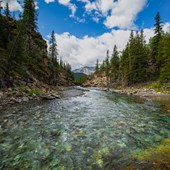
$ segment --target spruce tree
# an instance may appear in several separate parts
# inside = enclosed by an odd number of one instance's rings
[[[158,53],[158,55],[161,59],[161,64],[160,75],[159,79],[161,83],[170,82],[170,33],[167,33],[163,35],[161,40],[159,44]]]
[[[114,48],[110,64],[111,64],[111,80],[114,84],[115,83],[118,81],[119,75],[119,55],[117,50],[117,46],[115,44]]]
[[[153,65],[155,65],[155,71],[153,77],[156,78],[159,76],[161,63],[161,59],[158,55],[158,51],[159,43],[161,39],[162,33],[162,28],[160,16],[159,11],[156,15],[155,20],[155,25],[154,23],[155,29],[154,28],[155,34],[151,41],[151,44],[152,54],[151,54],[153,62]]]
[[[49,43],[49,56],[53,59],[51,60],[56,60],[57,61],[58,52],[57,51],[57,45],[55,37],[55,33],[56,32],[52,31],[51,36]]]
[[[51,71],[52,75],[51,73],[52,84],[56,85],[57,83],[58,72],[59,66],[57,57],[58,55],[57,49],[57,45],[55,37],[55,33],[53,30],[51,36],[49,43],[49,55],[51,62],[51,67],[50,65]]]
[[[96,62],[95,71],[96,73],[99,72],[99,63],[98,58]]]
[[[6,2],[6,6],[4,11],[5,15],[7,18],[11,18],[11,16],[9,8],[9,4],[7,3]]]
[[[110,74],[110,68],[109,55],[109,50],[107,50],[107,54],[105,62],[105,72],[107,79],[107,84],[109,84],[109,80],[110,76],[109,78]]]
[[[129,43],[127,43],[126,47],[122,52],[121,60],[120,61],[120,75],[121,77],[120,76],[122,84],[127,85],[128,85],[129,77]]]
[[[35,6],[35,1],[33,0],[24,0],[24,5],[23,20],[24,24],[27,30],[28,29],[29,31],[33,31],[37,30],[37,14]]]
[[[143,34],[143,31],[141,31],[140,35],[139,32],[136,32],[136,35],[132,37],[132,35],[130,36],[129,49],[129,69],[128,80],[129,84],[137,83],[139,82],[143,82],[146,78],[146,57],[145,46],[145,42]]]
[[[0,0],[0,15],[2,15],[1,10],[2,12],[3,7],[2,6],[2,2],[4,1]]]

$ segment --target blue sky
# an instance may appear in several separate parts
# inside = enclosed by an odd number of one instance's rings
[[[62,57],[66,61],[72,64],[72,68],[76,68],[82,65],[87,65],[91,66],[95,64],[96,60],[102,61],[106,57],[106,52],[109,48],[111,56],[111,53],[115,44],[120,51],[124,48],[128,40],[129,36],[131,30],[139,30],[143,27],[147,43],[150,37],[154,36],[153,24],[154,26],[154,18],[157,12],[159,11],[161,15],[161,19],[164,24],[164,31],[170,31],[170,1],[168,0],[35,0],[36,6],[38,10],[39,15],[38,20],[38,31],[42,34],[44,39],[48,40],[49,36],[53,30],[55,31],[59,54],[59,58]],[[22,7],[19,2],[21,2],[24,0],[3,0],[3,7],[7,1],[10,7],[11,11],[22,11]]]
[[[69,32],[69,33],[78,37],[82,37],[86,35],[93,36],[97,36],[102,34],[111,30],[112,29],[108,28],[103,24],[104,18],[101,17],[99,22],[97,24],[94,20],[93,22],[92,16],[85,13],[84,7],[84,3],[80,2],[75,1],[77,0],[70,1],[77,5],[77,10],[75,14],[75,17],[70,17],[71,11],[68,7],[56,2],[46,4],[44,0],[38,0],[39,10],[39,31],[45,36],[51,32],[51,30],[55,30],[56,33],[60,34],[65,32]],[[136,21],[134,21],[138,28],[149,28],[153,26],[154,24],[154,19],[155,15],[159,10],[163,22],[169,22],[170,20],[170,11],[169,13],[170,5],[170,1],[168,0],[147,0],[146,4],[142,10],[136,15]],[[86,20],[82,23],[77,21],[76,17]],[[85,14],[85,16],[82,15]]]

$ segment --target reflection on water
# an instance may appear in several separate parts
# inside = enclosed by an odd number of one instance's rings
[[[76,169],[103,169],[113,167],[117,169],[121,168],[121,166],[131,160],[131,153],[141,149],[145,149],[159,145],[162,139],[170,137],[170,117],[166,113],[158,104],[123,95],[113,94],[93,89],[85,92],[82,96],[66,98],[59,100],[44,102],[29,103],[22,106],[15,106],[1,110],[0,127],[0,169]]]

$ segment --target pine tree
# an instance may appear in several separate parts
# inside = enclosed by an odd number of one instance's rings
[[[55,33],[56,32],[52,31],[51,36],[49,43],[49,55],[52,59],[57,61],[58,52],[57,51],[57,45],[55,37]]]
[[[51,62],[51,71],[52,75],[51,73],[52,84],[56,85],[57,84],[57,80],[59,68],[59,65],[57,57],[58,55],[57,49],[57,45],[55,37],[55,33],[53,30],[51,36],[49,43],[49,55]]]
[[[9,8],[9,4],[7,3],[6,2],[5,12],[4,10],[5,15],[7,18],[11,18],[11,16]]]
[[[23,18],[23,22],[27,30],[28,29],[29,31],[33,31],[37,30],[37,15],[35,5],[35,1],[33,0],[24,0],[24,7]]]
[[[155,20],[155,25],[154,23],[155,29],[154,28],[155,34],[156,35],[152,38],[151,43],[152,54],[151,54],[153,62],[153,65],[155,65],[155,71],[153,77],[156,78],[159,76],[161,63],[161,59],[162,58],[158,57],[158,51],[159,43],[161,39],[162,33],[162,28],[160,16],[159,11],[156,15]]]
[[[114,84],[115,83],[118,81],[119,75],[119,54],[117,50],[117,46],[115,44],[114,48],[110,64],[111,64],[111,80]]]
[[[105,62],[105,72],[107,79],[107,84],[109,84],[109,80],[110,76],[109,78],[110,74],[110,68],[109,55],[109,50],[107,50],[107,54]]]
[[[2,2],[4,1],[0,0],[0,15],[2,15],[2,12],[1,12],[3,8],[2,6]]]
[[[2,14],[0,12],[0,47],[7,48],[8,38],[7,29],[5,28],[9,26],[5,24],[7,23],[6,22]]]
[[[143,31],[141,31],[141,33],[138,32],[137,31],[135,36],[131,34],[129,44],[129,57],[128,64],[129,62],[128,79],[128,83],[131,84],[135,83],[142,82],[146,79],[146,55],[145,46],[145,42],[143,34]]]
[[[161,40],[159,44],[158,53],[158,55],[161,59],[161,63],[160,76],[159,78],[161,83],[168,82],[170,82],[170,33],[167,33],[163,35]]]
[[[96,73],[99,72],[99,62],[97,58],[96,66],[95,67],[95,71]]]
[[[120,76],[122,84],[127,85],[128,85],[129,77],[129,44],[127,43],[126,47],[122,52],[121,60],[120,61]]]

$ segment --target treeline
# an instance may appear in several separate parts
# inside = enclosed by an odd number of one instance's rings
[[[31,83],[38,80],[51,85],[55,85],[62,84],[61,78],[67,80],[66,82],[72,81],[71,68],[69,64],[63,62],[62,59],[58,60],[57,44],[55,38],[55,34],[53,30],[49,44],[49,52],[47,52],[47,45],[46,41],[42,38],[41,34],[37,32],[37,13],[34,0],[24,0],[24,8],[23,13],[19,14],[19,16],[17,20],[12,17],[10,12],[8,2],[3,10],[0,7],[0,88],[8,87],[16,85],[25,82]]]
[[[107,51],[107,57],[100,66],[97,59],[96,68],[96,73],[105,72],[107,78],[108,84],[117,84],[130,85],[138,83],[141,83],[149,81],[158,81],[161,83],[165,83],[170,81],[170,32],[163,32],[162,25],[160,19],[160,15],[158,12],[155,18],[155,26],[154,30],[155,34],[150,40],[149,44],[146,44],[143,29],[139,32],[134,33],[132,30],[130,37],[125,49],[121,52],[118,52],[116,44],[114,47],[113,53],[111,57],[109,55],[109,51]]]

